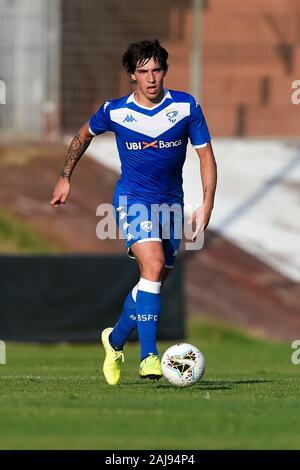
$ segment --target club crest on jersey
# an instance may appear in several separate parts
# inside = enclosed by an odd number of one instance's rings
[[[141,221],[141,225],[140,223],[142,229],[146,232],[150,232],[152,228],[152,222],[150,221],[143,221],[142,223]]]
[[[178,113],[178,111],[174,109],[167,109],[166,111],[166,115],[171,123],[175,123],[177,119]]]
[[[135,121],[137,122],[137,121],[130,113],[130,115],[128,114],[122,122],[126,122],[131,123]]]

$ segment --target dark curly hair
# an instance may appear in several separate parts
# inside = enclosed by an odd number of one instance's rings
[[[168,53],[166,49],[162,47],[157,39],[153,40],[144,40],[137,43],[132,43],[124,54],[122,59],[122,63],[125,68],[129,74],[133,74],[135,72],[137,65],[143,65],[148,62],[149,59],[153,58],[160,66],[164,71],[167,71],[168,67],[167,61],[168,57]]]

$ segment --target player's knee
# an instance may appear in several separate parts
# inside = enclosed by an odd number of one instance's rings
[[[149,261],[146,265],[142,267],[141,272],[141,277],[154,281],[158,281],[162,278],[164,270],[164,260],[162,259],[156,259]]]

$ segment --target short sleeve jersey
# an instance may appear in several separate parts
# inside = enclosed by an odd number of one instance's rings
[[[90,119],[90,131],[92,135],[98,135],[110,130],[115,133],[117,146],[121,162],[121,176],[117,184],[116,192],[120,195],[127,195],[129,201],[134,202],[159,203],[183,203],[182,171],[186,156],[188,138],[195,148],[205,146],[211,139],[205,119],[200,106],[190,94],[178,91],[166,90],[161,102],[150,109],[137,103],[133,94],[104,103]]]

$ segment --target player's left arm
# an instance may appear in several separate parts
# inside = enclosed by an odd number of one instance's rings
[[[209,223],[211,215],[214,205],[214,201],[217,182],[217,167],[211,143],[209,141],[205,146],[195,149],[198,155],[200,162],[200,171],[202,183],[203,195],[203,200],[202,207],[197,208],[194,212],[190,221],[190,223],[197,221],[196,229],[192,237],[193,242],[196,239],[197,235],[206,229]]]

